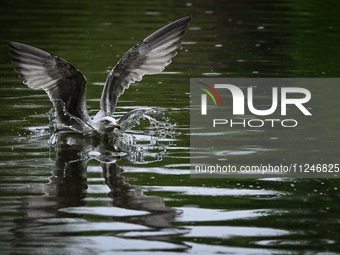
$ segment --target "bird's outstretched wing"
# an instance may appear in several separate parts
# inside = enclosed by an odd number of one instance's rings
[[[122,58],[112,70],[108,76],[102,94],[100,104],[102,114],[110,116],[113,115],[119,97],[123,94],[125,89],[129,88],[130,84],[141,80],[144,75],[149,74],[156,74],[162,72],[166,66],[170,64],[172,59],[177,53],[175,50],[180,47],[182,43],[180,40],[184,35],[186,31],[185,30],[191,20],[191,16],[187,16],[170,23],[150,35],[130,49]]]
[[[24,80],[23,83],[34,89],[43,89],[46,91],[54,105],[58,120],[58,121],[67,126],[73,125],[74,121],[78,118],[84,122],[88,122],[89,118],[86,105],[86,86],[87,82],[85,77],[80,71],[65,60],[61,58],[39,49],[28,45],[16,42],[10,42],[9,45],[11,55],[17,59],[11,61],[18,66],[15,70],[20,74],[19,77]]]

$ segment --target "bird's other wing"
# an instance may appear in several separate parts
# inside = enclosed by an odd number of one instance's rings
[[[162,72],[166,66],[170,64],[172,59],[177,53],[175,50],[180,47],[182,43],[180,40],[184,35],[186,31],[185,30],[191,20],[191,16],[187,16],[170,23],[150,35],[129,50],[122,58],[112,70],[108,76],[101,97],[100,106],[102,114],[110,116],[113,115],[119,97],[123,94],[125,89],[129,88],[130,84],[136,81],[141,81],[142,77],[147,74],[156,74]]]
[[[22,79],[24,84],[33,89],[44,89],[53,103],[57,115],[58,121],[67,126],[72,125],[72,118],[73,116],[80,119],[85,122],[89,121],[89,118],[86,105],[86,86],[87,82],[85,76],[76,68],[63,59],[35,47],[16,42],[10,42],[9,45],[11,55],[15,58],[12,62],[19,67],[14,70],[19,73],[19,77]]]

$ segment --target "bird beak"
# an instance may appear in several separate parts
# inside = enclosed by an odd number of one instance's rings
[[[112,126],[118,129],[122,128],[120,126],[120,124],[116,124]]]

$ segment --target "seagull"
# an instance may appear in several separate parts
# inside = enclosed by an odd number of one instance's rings
[[[19,73],[19,78],[23,79],[23,83],[33,89],[44,89],[48,95],[53,104],[58,126],[67,127],[79,132],[97,131],[102,134],[110,134],[115,130],[120,128],[121,120],[126,119],[125,115],[118,121],[112,117],[115,111],[118,99],[130,85],[136,81],[141,81],[144,75],[157,74],[163,71],[165,67],[171,63],[171,59],[177,55],[176,50],[183,44],[180,40],[186,32],[186,29],[191,19],[191,16],[186,16],[170,23],[159,29],[131,48],[119,61],[109,74],[107,78],[101,95],[99,112],[91,119],[87,110],[86,99],[86,93],[87,81],[85,76],[75,67],[62,58],[32,46],[17,42],[9,42],[10,54],[16,59],[11,62],[19,67],[14,70]]]

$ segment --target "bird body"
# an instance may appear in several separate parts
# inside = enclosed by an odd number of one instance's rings
[[[143,76],[149,74],[156,74],[162,72],[166,66],[170,64],[172,59],[177,53],[176,51],[182,43],[180,40],[185,34],[185,30],[191,20],[191,16],[187,16],[172,22],[156,31],[134,46],[123,56],[109,74],[106,80],[100,100],[100,110],[92,120],[87,112],[86,97],[86,93],[87,81],[84,75],[75,67],[63,59],[40,49],[22,43],[14,42],[9,42],[10,54],[15,58],[12,62],[19,67],[15,69],[18,73],[24,84],[33,89],[44,89],[52,102],[56,113],[57,123],[61,126],[68,127],[79,132],[87,132],[92,130],[101,133],[112,133],[116,128],[120,128],[121,123],[112,117],[115,111],[118,99],[130,85],[136,81],[141,81]],[[125,119],[124,116],[120,120]]]

